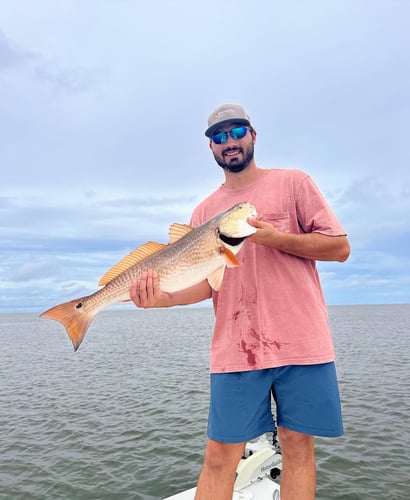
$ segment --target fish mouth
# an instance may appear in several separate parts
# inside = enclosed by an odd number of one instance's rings
[[[246,236],[240,237],[231,237],[219,232],[218,236],[223,242],[230,246],[237,246],[243,242],[246,238]]]

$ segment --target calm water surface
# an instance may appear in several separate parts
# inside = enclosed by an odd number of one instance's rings
[[[157,500],[194,485],[200,468],[205,440],[208,405],[208,352],[213,320],[212,309],[181,309],[139,311],[135,310],[102,312],[95,320],[78,352],[74,354],[62,325],[27,314],[0,314],[0,499],[124,499]],[[338,439],[317,438],[318,484],[317,499],[410,499],[410,461],[409,450],[410,378],[409,357],[410,305],[387,306],[330,306],[330,320],[338,355],[338,368],[346,434]]]

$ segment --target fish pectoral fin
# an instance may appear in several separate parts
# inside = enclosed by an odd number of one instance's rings
[[[168,233],[170,239],[169,244],[173,244],[174,243],[190,232],[191,232],[193,228],[190,225],[175,223],[170,226]]]
[[[239,262],[238,262],[236,257],[232,251],[225,247],[220,247],[220,252],[223,256],[228,267],[237,267],[239,266]]]
[[[154,242],[147,242],[133,251],[116,264],[108,271],[104,275],[100,280],[98,284],[100,286],[104,286],[115,278],[123,272],[127,270],[134,265],[148,257],[156,253],[166,247],[167,245]]]
[[[220,291],[219,290],[221,286],[224,274],[225,266],[222,266],[211,273],[207,278],[209,284],[213,290],[218,291]]]
[[[221,247],[220,250],[221,255],[223,256],[226,264],[218,268],[210,274],[207,278],[209,284],[213,290],[218,291],[222,284],[225,268],[226,266],[231,267],[238,267],[239,263],[236,258],[232,251],[225,247]]]

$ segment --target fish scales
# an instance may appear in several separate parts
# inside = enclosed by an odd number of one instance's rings
[[[243,245],[245,238],[257,230],[246,222],[247,218],[257,216],[255,208],[247,202],[242,202],[218,214],[201,225],[193,229],[176,241],[135,263],[108,281],[103,288],[88,296],[79,298],[56,306],[44,312],[40,316],[58,321],[64,325],[76,351],[96,314],[102,309],[117,302],[129,300],[129,291],[132,283],[139,279],[144,272],[153,269],[158,273],[161,291],[171,293],[188,288],[206,279],[215,289],[219,288],[225,266],[238,266],[235,256]],[[129,256],[118,264],[129,265]]]

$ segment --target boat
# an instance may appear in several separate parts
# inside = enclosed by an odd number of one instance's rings
[[[260,436],[257,440],[247,443],[244,454],[237,468],[232,500],[280,500],[280,485],[275,481],[279,476],[282,469],[282,458],[276,432],[275,430],[270,441],[267,434]],[[196,489],[195,487],[165,498],[164,500],[194,500]]]

